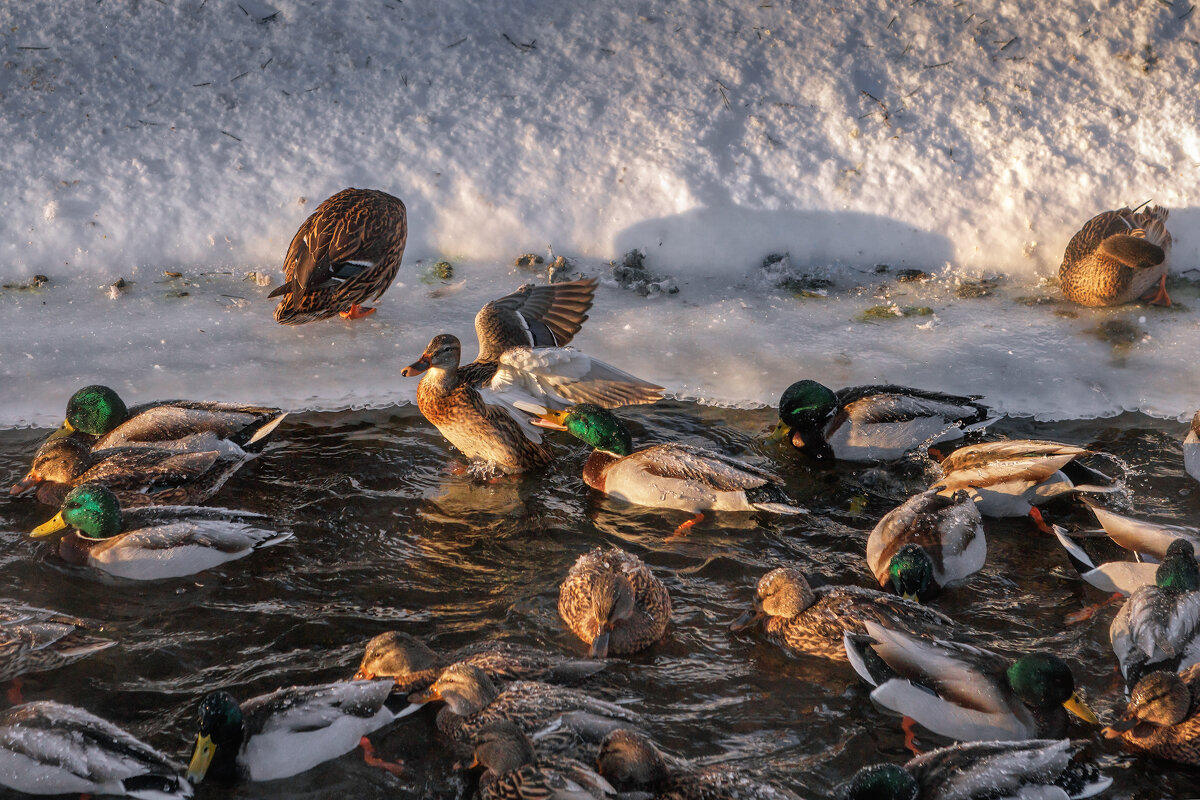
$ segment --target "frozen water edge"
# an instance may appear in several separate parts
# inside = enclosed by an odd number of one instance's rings
[[[643,297],[616,284],[606,263],[581,261],[582,273],[604,276],[592,313],[574,345],[642,377],[660,383],[675,397],[722,405],[751,406],[775,403],[785,385],[806,376],[835,387],[884,381],[981,396],[1000,412],[1049,420],[1105,417],[1130,409],[1165,418],[1188,418],[1200,402],[1200,362],[1194,356],[1200,333],[1200,295],[1195,284],[1182,284],[1173,294],[1190,308],[1173,310],[1136,306],[1089,310],[1063,304],[1026,305],[1030,296],[1054,296],[1046,287],[1001,281],[986,297],[960,297],[964,279],[951,274],[922,283],[899,283],[894,274],[840,273],[826,296],[792,296],[752,270],[742,277],[679,279],[680,293]],[[426,265],[410,263],[367,321],[348,323],[337,319],[298,327],[281,327],[270,318],[274,301],[239,268],[187,273],[176,279],[143,270],[117,299],[91,275],[32,291],[0,291],[0,335],[9,344],[0,350],[0,427],[50,426],[61,420],[66,398],[78,387],[95,381],[112,385],[130,402],[171,397],[253,402],[306,411],[380,407],[414,401],[416,382],[398,375],[436,333],[451,332],[463,339],[467,358],[474,354],[473,315],[483,303],[543,275],[490,263],[457,264],[451,284],[427,284],[413,277]],[[881,306],[929,310],[923,315],[862,320],[863,311]],[[1107,340],[1096,332],[1105,324],[1111,329]]]

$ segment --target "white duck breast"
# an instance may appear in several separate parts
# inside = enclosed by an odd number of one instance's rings
[[[241,703],[245,727],[245,738],[237,760],[252,781],[264,781],[291,777],[353,750],[363,737],[417,710],[420,706],[411,706],[398,714],[384,706],[394,684],[389,680],[343,682],[318,686],[291,687]]]
[[[684,444],[668,443],[645,448],[608,464],[605,473],[605,492],[615,498],[644,506],[679,509],[695,513],[707,510],[752,511],[757,509],[772,510],[781,513],[801,513],[804,509],[775,502],[755,502],[748,499],[746,492],[776,481],[775,476],[756,467],[716,452]]]
[[[39,701],[14,707],[0,713],[0,784],[24,793],[46,795],[87,793],[101,795],[129,796],[151,800],[192,797],[192,786],[180,777],[182,768],[164,755],[114,725],[79,708],[50,701]]]
[[[851,665],[864,680],[877,687],[870,696],[875,703],[896,713],[911,717],[927,729],[949,738],[965,741],[1015,740],[1032,738],[1036,733],[1036,723],[1025,705],[1005,695],[993,681],[972,665],[975,661],[994,662],[1001,675],[1007,665],[995,654],[960,643],[914,637],[885,627],[871,620],[864,620],[863,624],[874,644],[870,645],[888,665],[899,673],[937,676],[937,695],[900,676],[877,684],[850,634],[846,634],[846,650]]]
[[[914,496],[882,518],[870,534],[867,545],[867,561],[880,584],[887,583],[891,559],[905,544],[914,543],[925,549],[933,564],[934,578],[938,585],[944,587],[960,581],[981,569],[985,563],[987,549],[980,511],[971,500],[960,495],[959,502],[939,496],[936,488]]]
[[[1200,590],[1177,593],[1164,591],[1154,584],[1139,588],[1132,594],[1114,619],[1110,627],[1110,641],[1119,662],[1122,675],[1127,679],[1159,662],[1172,662],[1178,658],[1180,663],[1171,665],[1172,671],[1181,670],[1200,662]]]
[[[234,519],[266,519],[267,516],[216,508],[180,507],[163,506],[147,509],[134,509],[124,514],[127,523],[136,524],[142,519],[151,524],[157,519],[169,520],[176,515],[188,515],[185,519],[152,524],[100,541],[87,550],[88,565],[119,577],[137,580],[157,580],[190,575],[248,555],[254,551],[292,538],[292,533],[261,529]]]

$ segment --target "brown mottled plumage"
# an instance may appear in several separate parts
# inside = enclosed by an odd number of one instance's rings
[[[0,681],[6,681],[23,674],[54,669],[116,644],[115,640],[98,638],[87,634],[83,621],[36,609],[14,609],[0,612]]]
[[[411,692],[427,688],[433,683],[444,668],[453,663],[465,663],[479,668],[492,679],[503,681],[528,680],[545,680],[551,682],[568,682],[582,679],[603,669],[603,663],[570,659],[532,647],[504,641],[475,643],[446,654],[436,652],[419,639],[407,633],[392,631],[378,635],[368,642],[355,679],[393,678],[400,691]]]
[[[216,493],[236,470],[246,461],[246,457],[225,456],[216,451],[184,452],[148,447],[122,447],[93,451],[85,438],[70,436],[47,441],[38,450],[29,473],[11,492],[18,494],[36,487],[38,502],[57,507],[72,488],[88,483],[102,483],[115,493],[123,507],[158,505],[192,505],[202,503]]]
[[[842,661],[847,660],[843,637],[845,632],[861,634],[866,632],[864,620],[870,620],[917,635],[946,636],[951,632],[952,621],[938,612],[915,602],[876,590],[850,586],[826,586],[813,590],[801,570],[781,566],[769,572],[759,580],[753,606],[730,626],[734,631],[743,630],[763,620],[766,639],[794,655],[804,654]]]
[[[359,305],[370,300],[377,300],[391,284],[397,274],[405,248],[407,233],[406,209],[402,201],[392,195],[376,190],[348,188],[326,199],[300,227],[290,244],[284,266],[285,283],[270,293],[269,297],[284,295],[273,315],[280,324],[300,324],[341,314],[349,319],[372,313],[373,309],[358,310]]]
[[[485,770],[479,781],[478,797],[482,800],[587,800],[615,795],[615,791],[604,779],[580,762],[560,756],[549,756],[537,753],[526,735],[514,724],[506,720],[499,720],[482,727],[474,746],[475,763]]]
[[[638,557],[614,547],[608,550],[597,548],[580,556],[561,585],[558,606],[560,615],[574,634],[592,647],[592,657],[605,657],[608,653],[623,654],[637,652],[659,641],[665,633],[671,613],[671,602],[666,589]]]
[[[1107,738],[1119,738],[1127,749],[1194,766],[1200,765],[1200,665],[1195,665],[1179,673],[1157,671],[1144,676],[1132,690],[1128,706],[1121,720],[1103,731]]]
[[[762,783],[735,769],[721,765],[694,767],[681,759],[665,756],[645,736],[633,731],[621,729],[610,733],[601,744],[596,764],[600,775],[623,792],[633,790],[629,796],[645,796],[643,792],[652,791],[654,800],[740,800],[752,798],[756,800],[799,800],[798,796],[789,790]]]
[[[442,699],[447,705],[437,714],[438,729],[454,741],[470,744],[476,740],[481,729],[491,722],[502,719],[511,721],[527,734],[537,732],[564,714],[572,714],[576,723],[586,727],[588,720],[595,720],[597,724],[614,720],[630,723],[639,723],[638,715],[612,703],[600,700],[578,690],[531,681],[515,681],[501,689],[479,668],[462,663],[449,666],[427,690],[410,695],[410,701],[418,704]]]
[[[1156,205],[1136,213],[1128,207],[1102,213],[1088,221],[1068,243],[1060,269],[1060,286],[1065,299],[1087,306],[1110,306],[1131,302],[1149,295],[1150,302],[1170,305],[1164,286],[1172,240],[1165,226],[1169,211]]]

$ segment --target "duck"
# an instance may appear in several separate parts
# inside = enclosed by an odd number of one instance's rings
[[[1102,212],[1091,219],[1072,237],[1066,248],[1059,272],[1061,292],[1068,301],[1091,307],[1120,305],[1141,299],[1153,304],[1171,306],[1171,301],[1165,289],[1172,238],[1165,225],[1170,211],[1159,206],[1152,206],[1143,211],[1125,208]]]
[[[24,674],[52,670],[116,645],[115,640],[98,637],[92,634],[92,626],[83,621],[42,609],[11,606],[0,611],[0,681],[7,681]]]
[[[562,756],[548,756],[537,753],[526,734],[511,721],[500,719],[489,723],[481,728],[474,743],[474,767],[482,768],[477,796],[481,800],[589,800],[616,796],[616,791],[604,778],[582,763]]]
[[[514,681],[500,688],[479,667],[459,662],[447,667],[429,688],[409,695],[407,700],[416,706],[440,700],[446,704],[437,714],[437,728],[452,741],[470,746],[485,725],[495,720],[508,719],[528,735],[538,734],[562,718],[568,718],[573,729],[596,741],[619,723],[640,723],[640,716],[619,705],[598,699],[578,690],[534,681]]]
[[[769,438],[776,442],[786,441],[816,462],[851,461],[884,461],[895,460],[922,446],[961,438],[965,433],[992,424],[988,408],[978,402],[979,396],[963,396],[894,385],[869,385],[844,388],[836,392],[816,381],[805,379],[792,384],[782,393],[779,403],[779,421]]]
[[[786,566],[774,568],[759,579],[753,604],[729,626],[732,631],[739,632],[762,624],[767,639],[790,654],[815,656],[843,662],[847,660],[843,637],[845,631],[863,635],[865,620],[875,620],[890,627],[924,635],[951,635],[955,626],[949,617],[911,600],[871,589],[854,586],[823,586],[814,590],[801,569]]]
[[[480,642],[456,650],[448,654],[440,654],[416,637],[405,632],[389,631],[375,636],[368,642],[355,679],[392,678],[398,691],[409,693],[428,688],[444,668],[454,663],[466,663],[481,668],[491,679],[500,681],[539,680],[555,683],[568,683],[581,680],[604,669],[604,662],[572,659],[549,653],[541,649],[504,641]]]
[[[755,780],[741,771],[724,765],[696,767],[681,759],[665,756],[645,735],[633,730],[619,729],[613,731],[602,741],[597,758],[597,768],[600,775],[622,792],[649,792],[655,800],[738,800],[745,797],[760,800],[799,800],[799,796],[789,790]],[[647,796],[643,794],[630,795],[621,796]]]
[[[53,701],[34,701],[0,711],[0,785],[28,794],[49,795],[75,794],[128,796],[148,800],[192,797],[192,786],[181,778],[182,767],[162,753],[113,724],[81,708]]]
[[[536,413],[532,423],[544,428],[566,431],[594,448],[582,471],[585,485],[614,498],[637,505],[686,511],[696,515],[676,529],[677,534],[699,522],[705,511],[766,511],[787,515],[807,513],[788,498],[778,477],[772,473],[735,458],[710,450],[683,443],[665,443],[634,450],[630,432],[612,412],[590,403],[580,403],[562,411],[522,404],[522,408]]]
[[[1164,670],[1152,671],[1141,678],[1133,688],[1127,707],[1120,720],[1101,731],[1106,738],[1118,739],[1127,750],[1194,766],[1200,766],[1200,665],[1194,665],[1178,673]]]
[[[968,494],[960,490],[948,496],[940,494],[936,488],[915,495],[884,516],[874,528],[868,538],[866,556],[869,567],[882,588],[889,589],[906,598],[926,601],[934,597],[946,586],[960,583],[983,567],[987,550],[981,514]]]
[[[1192,418],[1188,431],[1184,438],[1182,447],[1186,472],[1195,480],[1200,481],[1200,410]]]
[[[1200,566],[1196,561],[1194,548],[1190,541],[1177,538],[1168,548],[1163,561],[1156,569],[1155,583],[1138,588],[1129,597],[1110,625],[1110,640],[1127,686],[1132,686],[1145,672],[1156,669],[1181,669],[1200,662]]]
[[[558,605],[559,615],[575,635],[590,646],[590,658],[604,658],[611,654],[632,654],[655,644],[665,635],[671,612],[671,600],[664,585],[637,556],[615,547],[609,549],[597,548],[581,555],[573,565],[560,587]]]
[[[240,703],[229,693],[221,690],[206,695],[199,704],[197,736],[187,773],[188,780],[197,784],[211,776],[221,780],[267,781],[294,776],[353,750],[364,737],[415,712],[420,706],[410,706],[403,696],[393,695],[391,680],[358,680],[317,685],[287,687]]]
[[[57,515],[31,532],[32,539],[74,528],[60,538],[58,552],[66,563],[92,567],[118,577],[135,580],[156,580],[190,575],[248,555],[256,550],[277,544],[292,538],[291,532],[276,532],[253,527],[254,523],[268,518],[264,515],[227,509],[189,506],[164,506],[124,510],[114,493],[101,484],[85,484],[68,492]]]
[[[862,768],[835,791],[836,800],[1031,800],[1080,800],[1098,795],[1112,785],[1112,779],[1101,774],[1097,766],[1082,759],[1081,748],[1067,739],[1032,739],[1023,741],[970,742],[937,749],[920,755],[903,765],[879,764]]]
[[[475,319],[480,354],[474,362],[461,366],[461,342],[452,334],[435,335],[418,360],[401,371],[405,377],[422,376],[417,390],[418,410],[469,460],[480,460],[503,473],[512,474],[545,467],[553,460],[553,452],[542,440],[542,433],[516,405],[523,402],[559,409],[583,400],[606,406],[651,403],[659,399],[663,389],[566,346],[580,329],[593,302],[596,280],[589,279],[539,286],[524,285],[514,293],[486,304]]]
[[[1139,561],[1113,561],[1096,565],[1090,556],[1061,526],[1053,525],[1053,531],[1082,578],[1096,588],[1128,596],[1142,586],[1154,584],[1159,563],[1165,558],[1170,545],[1178,539],[1188,540],[1194,548],[1200,544],[1200,528],[1154,523],[1116,513],[1085,498],[1083,503],[1091,508],[1108,539],[1135,554]]]
[[[1029,653],[1014,661],[981,648],[937,638],[918,636],[864,619],[865,636],[847,632],[844,639],[849,662],[862,679],[875,688],[870,695],[875,704],[912,719],[934,733],[962,741],[1017,740],[1047,737],[1058,738],[1066,733],[1068,711],[1093,724],[1099,724],[1095,715],[1075,691],[1073,671],[1058,655],[1046,652]]]
[[[362,305],[369,301],[377,301],[389,287],[397,275],[405,249],[407,234],[407,209],[400,199],[383,191],[350,187],[324,200],[302,224],[291,241],[284,261],[284,283],[269,293],[268,298],[282,297],[274,311],[274,319],[282,325],[297,325],[338,315],[347,320],[362,319],[376,310]]]
[[[1093,451],[1075,445],[1043,440],[1003,440],[970,445],[956,450],[939,462],[942,478],[933,484],[944,496],[965,490],[975,502],[981,514],[988,517],[1016,517],[1029,516],[1040,529],[1049,534],[1053,532],[1037,507],[1055,498],[1082,492],[1109,493],[1121,490],[1121,483],[1073,462]],[[1108,483],[1076,483],[1077,480],[1106,480]],[[1074,479],[1063,470],[1070,468]]]
[[[24,496],[32,493],[41,504],[58,507],[72,489],[85,484],[102,484],[109,488],[125,507],[157,505],[192,505],[202,503],[214,495],[251,456],[226,456],[218,450],[191,452],[142,447],[124,447],[93,451],[86,441],[72,437],[46,440],[37,450],[29,473],[9,491],[14,496]]]
[[[74,393],[68,401],[64,422],[50,437],[78,436],[88,442],[93,451],[127,447],[146,447],[189,452],[216,450],[227,456],[244,456],[249,452],[261,450],[270,436],[288,414],[277,408],[224,403],[177,400],[158,401],[127,407],[116,391],[104,385],[88,385]]]

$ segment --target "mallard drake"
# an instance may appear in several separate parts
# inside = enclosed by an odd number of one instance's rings
[[[290,777],[355,749],[363,737],[418,710],[401,696],[392,694],[391,680],[341,682],[321,685],[289,687],[239,703],[228,692],[220,691],[207,695],[199,705],[197,738],[187,774],[188,780],[198,783],[210,774],[220,779],[240,778],[258,782]]]
[[[586,800],[616,796],[616,791],[605,779],[580,762],[564,757],[538,755],[524,732],[509,720],[496,720],[482,727],[474,743],[474,766],[484,770],[479,780],[478,797],[482,800]]]
[[[915,495],[883,517],[869,535],[866,553],[867,563],[881,586],[909,599],[929,600],[947,585],[961,582],[983,567],[986,556],[986,542],[980,512],[965,491],[958,491],[949,496],[940,495],[936,488]]]
[[[799,568],[779,567],[768,572],[759,580],[753,605],[730,625],[735,633],[763,622],[767,639],[792,654],[805,654],[843,661],[847,659],[843,636],[844,632],[865,633],[864,621],[869,619],[916,634],[949,635],[954,623],[943,614],[912,601],[874,590],[852,586],[826,586],[813,589]]]
[[[779,400],[779,421],[770,437],[774,441],[785,441],[817,461],[868,461],[897,459],[920,446],[961,438],[965,429],[974,429],[990,423],[987,408],[977,402],[978,396],[961,396],[892,385],[874,385],[843,388],[836,393],[816,381],[802,379],[788,387]]]
[[[84,437],[94,451],[126,447],[152,447],[170,450],[195,452],[216,450],[225,455],[244,456],[247,451],[259,450],[287,414],[276,408],[211,402],[198,402],[178,400],[158,401],[128,407],[114,390],[104,385],[91,385],[78,390],[68,401],[65,420],[51,438],[73,435]]]
[[[583,480],[590,487],[617,499],[642,506],[681,509],[697,516],[679,528],[685,528],[698,521],[706,510],[737,511],[763,510],[783,514],[806,513],[787,497],[777,476],[745,462],[717,452],[681,443],[668,443],[650,446],[634,451],[630,433],[614,414],[593,404],[582,403],[565,410],[552,411],[542,407],[522,406],[539,414],[532,422],[540,427],[567,431],[595,449],[583,469]]]
[[[1042,519],[1037,506],[1060,496],[1082,492],[1104,493],[1118,491],[1122,486],[1114,480],[1107,484],[1078,484],[1063,471],[1070,465],[1077,479],[1092,480],[1108,479],[1100,473],[1072,463],[1078,458],[1093,452],[1084,448],[1057,442],[1033,440],[1005,440],[966,446],[956,450],[940,462],[942,478],[933,485],[945,496],[965,490],[976,503],[981,514],[990,517],[1014,517],[1029,516],[1048,534],[1051,530]]]
[[[863,768],[837,790],[836,800],[995,800],[1079,800],[1100,794],[1111,785],[1112,779],[1102,775],[1094,764],[1079,760],[1079,748],[1068,740],[1034,739],[1029,741],[972,742],[934,750],[916,757],[904,765],[882,764]]]
[[[163,754],[114,725],[80,708],[51,701],[36,701],[0,711],[0,784],[20,792],[40,795],[81,794],[129,796],[149,800],[192,797],[192,787],[180,777],[182,767]]]
[[[1200,545],[1200,528],[1153,523],[1118,514],[1085,499],[1084,503],[1090,507],[1110,540],[1146,560],[1106,562],[1097,566],[1089,555],[1059,525],[1052,526],[1055,534],[1084,580],[1099,589],[1129,595],[1140,587],[1154,583],[1159,562],[1165,558],[1170,545],[1178,539],[1183,539],[1195,546]],[[1082,535],[1091,536],[1096,535],[1089,532]]]
[[[1190,476],[1200,482],[1200,410],[1193,417],[1190,424],[1189,430],[1184,439],[1182,447],[1184,456],[1185,469]]]
[[[1110,639],[1127,685],[1131,685],[1150,669],[1182,669],[1200,661],[1200,567],[1196,561],[1192,544],[1188,540],[1178,539],[1169,546],[1164,559],[1156,570],[1155,583],[1135,589],[1110,625]]]
[[[1166,671],[1153,671],[1141,678],[1133,688],[1127,708],[1120,721],[1102,730],[1106,738],[1120,738],[1122,744],[1130,750],[1194,766],[1200,766],[1200,665],[1194,665],[1178,673]]]
[[[1059,274],[1062,293],[1067,300],[1086,306],[1112,306],[1144,299],[1153,304],[1172,305],[1165,288],[1172,238],[1165,226],[1169,211],[1159,206],[1152,206],[1139,213],[1127,207],[1103,212],[1090,220],[1072,237],[1065,251]]]
[[[27,673],[51,670],[115,645],[116,641],[93,636],[83,621],[40,609],[10,607],[0,611],[0,681],[6,681]]]
[[[369,300],[378,300],[391,284],[398,272],[406,244],[407,232],[406,207],[400,199],[379,190],[347,188],[324,200],[300,227],[291,242],[284,263],[284,283],[269,294],[268,299],[283,295],[274,312],[275,321],[287,325],[301,324],[337,315],[350,320],[369,316],[375,309],[361,307]]]
[[[567,658],[536,648],[503,641],[474,643],[444,655],[436,652],[419,639],[407,633],[392,631],[375,636],[367,644],[355,679],[392,678],[399,690],[409,693],[429,687],[444,668],[454,663],[466,663],[478,667],[494,680],[506,681],[523,680],[543,680],[549,682],[574,682],[604,669],[604,663]]]
[[[45,505],[60,506],[69,491],[84,484],[101,484],[109,488],[125,508],[152,505],[189,505],[201,503],[213,496],[252,455],[228,456],[218,451],[185,452],[145,447],[124,447],[94,451],[81,439],[67,437],[48,440],[39,447],[29,473],[10,490],[15,497],[36,491],[37,500]]]
[[[68,493],[58,514],[31,532],[30,537],[42,537],[70,528],[75,529],[61,537],[58,549],[63,560],[72,564],[93,567],[119,577],[140,580],[152,580],[186,576],[248,555],[253,551],[293,538],[290,532],[282,533],[255,528],[251,523],[267,519],[265,515],[223,509],[186,506],[163,506],[123,511],[116,496],[103,485],[86,483]]]
[[[671,613],[671,600],[664,585],[637,556],[614,547],[608,550],[597,548],[580,556],[571,568],[560,588],[558,606],[560,616],[575,635],[590,645],[591,658],[604,658],[609,654],[630,654],[649,647],[664,637]]]
[[[597,768],[601,776],[621,791],[650,792],[655,800],[737,800],[742,797],[758,800],[799,800],[798,796],[791,791],[760,782],[735,769],[722,765],[695,767],[680,759],[667,757],[645,736],[635,731],[620,729],[609,734],[601,744],[597,760]]]
[[[480,354],[474,362],[460,367],[461,345],[457,338],[446,333],[433,338],[419,359],[401,372],[406,378],[423,374],[416,394],[421,414],[469,459],[481,459],[510,474],[548,465],[554,454],[541,442],[542,434],[517,407],[518,402],[532,403],[558,409],[583,400],[607,406],[655,402],[663,389],[565,346],[579,330],[593,301],[596,280],[583,280],[537,287],[523,286],[517,292],[486,304],[475,319]]]
[[[446,704],[437,715],[437,727],[452,740],[470,745],[476,739],[483,726],[495,720],[508,719],[529,735],[544,729],[560,717],[569,716],[575,730],[590,731],[596,742],[616,722],[639,723],[638,715],[616,704],[594,698],[578,690],[532,681],[511,682],[501,689],[479,668],[468,664],[459,663],[446,668],[428,689],[408,695],[412,704],[423,704],[440,699]]]
[[[1074,679],[1070,668],[1060,657],[1044,652],[1030,653],[1013,662],[992,652],[964,644],[912,635],[865,619],[866,635],[845,634],[846,655],[857,673],[872,686],[871,699],[880,706],[913,719],[934,733],[964,741],[1013,740],[1064,735],[1067,725],[1066,710],[1095,725],[1099,721],[1074,690]]]

